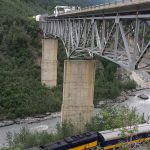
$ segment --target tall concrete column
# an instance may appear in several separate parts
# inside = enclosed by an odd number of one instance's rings
[[[42,84],[45,84],[46,86],[51,88],[56,86],[57,84],[57,53],[58,45],[58,41],[57,39],[47,38],[48,39],[43,39],[42,42],[42,53],[41,70],[41,80]]]
[[[78,129],[84,129],[84,125],[88,122],[89,122],[93,114],[93,104],[94,90],[95,72],[95,68],[96,64],[94,60],[65,60],[64,65],[64,76],[63,91],[63,95],[62,114],[62,121],[70,121],[75,124],[80,128]]]

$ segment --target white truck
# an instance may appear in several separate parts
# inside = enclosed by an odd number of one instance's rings
[[[48,16],[48,14],[41,14],[34,16],[33,19],[34,17],[37,22],[44,21],[46,16],[47,18]]]
[[[57,17],[59,14],[64,13],[71,11],[78,10],[80,9],[80,7],[72,6],[56,6],[54,12],[55,17]]]

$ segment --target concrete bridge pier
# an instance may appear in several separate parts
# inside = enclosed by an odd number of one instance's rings
[[[41,70],[41,80],[42,84],[45,84],[46,86],[51,88],[56,86],[57,84],[57,55],[58,43],[58,39],[50,38],[45,38],[43,39],[42,40],[42,53]]]
[[[94,90],[95,72],[95,68],[96,64],[94,60],[65,60],[64,65],[64,74],[63,93],[63,98],[62,111],[62,115],[61,117],[62,121],[70,121],[77,126],[79,130],[85,129],[84,128],[85,124],[90,121],[91,118],[93,114],[93,110],[94,106],[93,104]]]

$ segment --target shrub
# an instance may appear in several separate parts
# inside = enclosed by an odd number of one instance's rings
[[[130,90],[135,89],[137,85],[135,81],[133,80],[127,80],[129,81],[121,82],[121,88],[125,90]]]
[[[145,122],[144,117],[145,116],[140,116],[137,114],[135,109],[130,110],[128,109],[130,108],[122,106],[124,107],[110,108],[105,108],[100,111],[100,116],[93,117],[90,122],[90,123],[87,124],[87,130],[90,131],[99,131],[112,129],[117,128],[123,127],[130,126],[138,124],[143,123]]]
[[[115,76],[116,71],[117,67],[117,65],[113,63],[102,59],[103,60],[100,60],[102,63],[104,67],[104,70],[99,70],[99,68],[96,72],[95,88],[94,95],[94,104],[96,104],[102,99],[114,99],[118,96],[119,96],[121,91],[118,81],[116,81]],[[99,62],[100,61],[96,62],[99,63]]]
[[[119,96],[122,90],[129,90],[134,89],[136,88],[136,84],[133,80],[123,81],[125,82],[119,81],[117,80],[115,76],[116,76],[117,65],[111,62],[107,61],[103,59],[96,62],[99,63],[99,61],[101,61],[104,67],[104,70],[97,69],[96,74],[95,86],[94,97],[94,104],[98,104],[100,100],[107,99],[114,99]]]
[[[8,139],[9,146],[14,147],[18,145],[22,145],[23,147],[24,148],[36,146],[40,146],[38,145],[49,143],[50,141],[54,141],[54,136],[53,134],[49,134],[45,132],[39,133],[31,133],[28,129],[24,128],[23,128],[20,133],[15,133],[15,134],[10,136],[9,133],[8,132],[7,138],[8,136],[9,135],[9,138],[6,139]],[[14,136],[14,140],[13,138]]]
[[[28,130],[27,128],[23,128],[20,132],[21,133],[10,134],[9,132],[7,135],[7,139],[10,147],[15,147],[19,145],[22,145],[22,148],[27,148],[35,146],[39,146],[45,144],[60,140],[66,137],[73,135],[80,133],[79,132],[74,125],[70,122],[64,122],[61,124],[57,124],[56,128],[56,132],[54,133],[48,134],[47,132],[43,132],[39,133],[37,132],[33,133]]]

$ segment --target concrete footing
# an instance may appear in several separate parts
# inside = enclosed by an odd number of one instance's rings
[[[65,60],[64,65],[64,76],[63,91],[63,95],[62,114],[62,121],[70,121],[75,124],[78,128],[82,130],[87,122],[89,122],[93,114],[93,104],[94,90],[95,72],[95,68],[96,64],[94,60]]]
[[[46,86],[51,88],[56,86],[57,84],[57,54],[58,44],[58,40],[56,39],[49,38],[51,39],[43,39],[42,42],[42,53],[41,70],[41,80],[42,84],[45,84]]]

